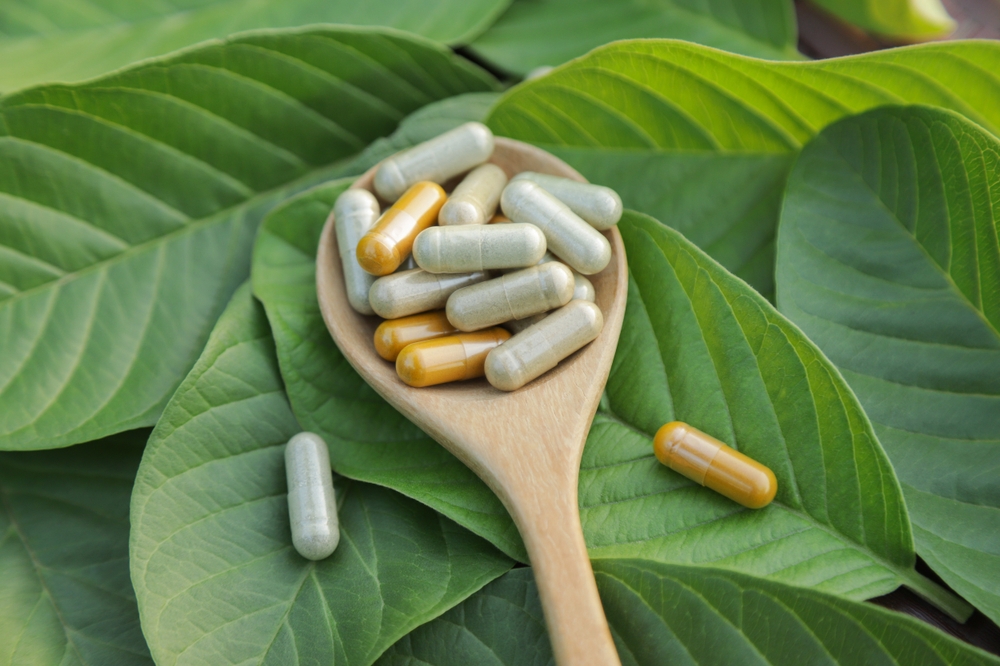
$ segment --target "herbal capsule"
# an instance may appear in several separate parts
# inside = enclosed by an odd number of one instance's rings
[[[570,210],[566,205],[537,185],[527,180],[514,180],[506,187],[501,198],[501,205],[504,213],[515,222],[529,223],[539,227],[546,237],[549,250],[561,258],[574,269],[585,275],[598,273],[609,264],[611,256],[610,243],[605,237]]]
[[[508,181],[506,174],[500,167],[488,163],[480,166],[471,171],[454,190],[440,211],[438,220],[440,225],[485,225],[494,215],[502,192]]]
[[[465,333],[411,344],[401,351],[396,361],[397,374],[404,383],[414,387],[423,387],[457,381],[461,381],[483,376],[485,360],[490,351],[511,337],[508,332],[499,328],[494,328],[473,333]]]
[[[476,285],[458,290],[448,299],[446,310],[449,321],[460,330],[473,331],[503,323],[513,319],[521,319],[559,307],[570,301],[574,288],[573,273],[561,263],[550,263],[540,266],[535,266]]]
[[[776,493],[777,483],[775,476],[769,468],[686,423],[674,421],[666,424],[659,429],[654,438],[654,452],[657,459],[663,464],[688,478],[721,494],[746,507],[755,509],[764,507],[772,501]]]
[[[588,279],[574,272],[574,292],[571,300],[582,300],[594,302],[596,297],[596,293],[593,286]],[[544,319],[549,313],[541,313],[524,319],[518,320],[512,320],[504,323],[502,326],[513,334],[517,334]]]
[[[520,172],[514,180],[527,180],[540,186],[561,201],[581,218],[598,230],[605,230],[615,225],[622,217],[623,205],[620,196],[611,188],[535,172]]]
[[[442,337],[458,333],[458,329],[451,325],[444,311],[437,311],[419,314],[383,322],[375,331],[374,340],[375,349],[382,358],[389,361],[395,361],[402,349],[413,343]]]
[[[377,200],[369,191],[362,189],[348,189],[339,196],[334,207],[335,230],[348,299],[353,309],[362,314],[371,315],[373,311],[368,301],[368,293],[375,278],[362,268],[357,259],[356,250],[359,241],[370,229],[379,217],[380,211]]]
[[[411,186],[420,181],[431,181],[441,183],[488,160],[494,149],[494,138],[491,131],[483,124],[476,122],[469,122],[386,159],[379,167],[374,178],[374,186],[378,195],[388,201],[394,201]]]
[[[488,380],[495,388],[506,391],[516,390],[554,367],[561,361],[596,338],[603,327],[604,320],[600,309],[595,304],[585,301],[576,300],[548,315],[541,321],[519,333],[489,354],[485,366],[485,373]]]
[[[419,269],[415,269],[379,278],[374,282],[369,294],[369,301],[375,313],[386,319],[394,319],[414,314],[443,308],[451,294],[457,290],[486,280],[488,276],[483,272],[459,274],[433,274]]]
[[[415,184],[391,207],[382,214],[375,224],[360,240],[357,247],[357,260],[364,270],[374,275],[381,276],[391,274],[405,261],[411,250],[415,238],[423,230],[434,224],[438,214],[447,197],[443,189],[435,183],[424,181]]]
[[[293,545],[300,555],[311,560],[321,560],[331,555],[338,545],[340,534],[328,449],[323,439],[313,433],[303,432],[293,436],[286,446],[285,458],[289,514]]]
[[[546,238],[537,226],[526,224],[505,224],[496,226],[486,225],[467,225],[428,228],[419,235],[414,243],[413,254],[418,265],[425,270],[436,273],[454,273],[507,268],[521,268],[535,265],[546,252]]]

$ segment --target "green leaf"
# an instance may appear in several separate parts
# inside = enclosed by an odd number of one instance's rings
[[[299,430],[282,387],[267,320],[246,286],[238,291],[213,332],[203,354],[176,393],[152,435],[139,469],[132,501],[131,567],[144,631],[157,664],[234,664],[371,663],[383,650],[413,628],[439,615],[508,569],[511,562],[486,543],[427,508],[387,490],[357,482],[337,481],[341,544],[331,557],[318,563],[304,559],[292,548],[287,506],[283,452],[286,441]]]
[[[507,7],[510,0],[317,0],[188,0],[182,3],[139,2],[125,3],[114,0],[53,0],[42,3],[26,0],[8,0],[0,10],[0,61],[6,64],[0,71],[0,90],[9,91],[43,83],[79,81],[95,77],[135,62],[215,38],[223,38],[237,32],[266,28],[289,28],[322,23],[388,27],[408,31],[442,43],[465,43],[482,33]]]
[[[1000,247],[997,240],[1000,203],[1000,141],[955,114],[918,106],[877,110],[830,126],[804,149],[790,176],[779,233],[777,292],[780,308],[812,338],[838,367],[866,409],[903,485],[920,556],[951,586],[996,621],[1000,621],[1000,399]]]
[[[499,500],[473,472],[394,409],[361,379],[338,350],[323,321],[316,298],[315,281],[316,250],[320,233],[338,195],[350,184],[345,180],[314,188],[273,211],[262,225],[254,252],[253,287],[264,305],[274,333],[277,353],[292,409],[303,427],[324,437],[330,445],[331,465],[340,475],[389,487],[420,501],[484,537],[511,556],[526,562],[527,556],[515,526]]]
[[[899,485],[860,405],[834,367],[808,339],[765,300],[673,230],[645,216],[628,212],[619,225],[624,239],[632,278],[622,334],[608,384],[605,407],[595,420],[581,464],[580,503],[591,557],[641,557],[666,562],[715,564],[860,600],[886,593],[903,583],[960,617],[969,609],[912,570],[915,559],[909,522]],[[748,510],[662,467],[652,455],[652,437],[662,424],[675,420],[687,422],[772,468],[779,483],[775,501],[763,510]]]
[[[901,39],[918,39],[945,35],[954,30],[956,24],[940,0],[815,0],[818,5],[842,19],[866,30]]]
[[[139,625],[139,617],[128,570],[129,500],[136,472],[149,430],[119,434],[101,441],[57,451],[0,453],[0,644],[0,664],[37,664],[151,666],[152,662]]]
[[[668,2],[584,0],[517,0],[488,30],[471,44],[477,54],[507,70],[523,75],[540,66],[557,66],[612,41],[635,38],[675,38],[757,57],[783,59],[800,57],[796,49],[796,26],[792,3],[787,0],[727,0],[709,3],[687,0]]]
[[[792,156],[768,154],[731,154],[586,148],[544,145],[545,149],[563,159],[591,181],[610,187],[622,197],[625,206],[664,221],[766,297],[772,300],[774,288],[774,242],[785,181],[792,162]]]
[[[718,569],[659,564],[640,560],[603,560],[594,563],[599,589],[623,666],[654,664],[688,665],[773,664],[805,664],[943,666],[1000,664],[994,656],[946,635],[913,618],[871,605],[845,600],[832,595]],[[377,663],[381,666],[463,666],[467,664],[492,664],[508,666],[546,666],[554,663],[546,637],[537,592],[529,569],[516,569],[504,575],[441,617],[414,631],[390,648]]]
[[[330,176],[344,160],[381,135],[389,134],[406,114],[433,100],[495,86],[486,74],[430,42],[396,33],[350,28],[261,33],[211,45],[145,64],[84,85],[44,87],[0,99],[0,337],[5,343],[0,368],[0,449],[26,449],[64,446],[153,423],[202,348],[209,331],[235,287],[247,276],[251,243],[262,215],[282,199]]]

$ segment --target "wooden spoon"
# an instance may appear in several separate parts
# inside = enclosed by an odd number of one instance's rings
[[[604,233],[612,245],[612,259],[605,271],[590,277],[605,320],[603,331],[596,340],[535,381],[510,394],[495,389],[482,379],[425,388],[412,388],[399,381],[393,364],[377,356],[372,341],[379,318],[356,314],[347,301],[331,213],[322,232],[317,257],[317,289],[320,308],[333,339],[352,366],[386,400],[473,470],[499,496],[520,531],[532,564],[556,660],[560,666],[611,666],[620,664],[597,591],[581,527],[578,504],[578,474],[584,444],[607,379],[621,329],[626,302],[628,276],[623,243],[616,227]],[[579,173],[547,152],[517,141],[497,137],[492,161],[511,176],[526,169],[585,181]],[[359,178],[352,186],[373,191],[375,167]]]

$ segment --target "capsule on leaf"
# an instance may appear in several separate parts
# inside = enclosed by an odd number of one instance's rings
[[[285,448],[285,459],[289,516],[293,545],[300,555],[311,560],[321,560],[333,553],[339,543],[340,533],[328,449],[323,439],[313,433],[301,432],[290,439]]]

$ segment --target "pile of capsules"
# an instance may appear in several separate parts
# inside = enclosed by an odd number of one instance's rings
[[[333,207],[336,232],[349,303],[360,314],[376,314],[386,319],[375,332],[375,347],[380,356],[395,363],[398,376],[409,386],[422,387],[485,376],[492,386],[511,392],[532,381],[596,338],[603,327],[603,314],[595,302],[595,288],[585,276],[601,272],[611,260],[611,245],[602,233],[617,223],[622,213],[621,199],[612,189],[534,172],[521,172],[510,180],[502,168],[487,162],[494,150],[494,137],[487,127],[473,121],[384,160],[375,174],[374,187],[380,198],[393,204],[382,214],[376,197],[363,188],[346,190]],[[440,184],[468,171],[449,197]],[[494,215],[499,203],[504,215]]]

